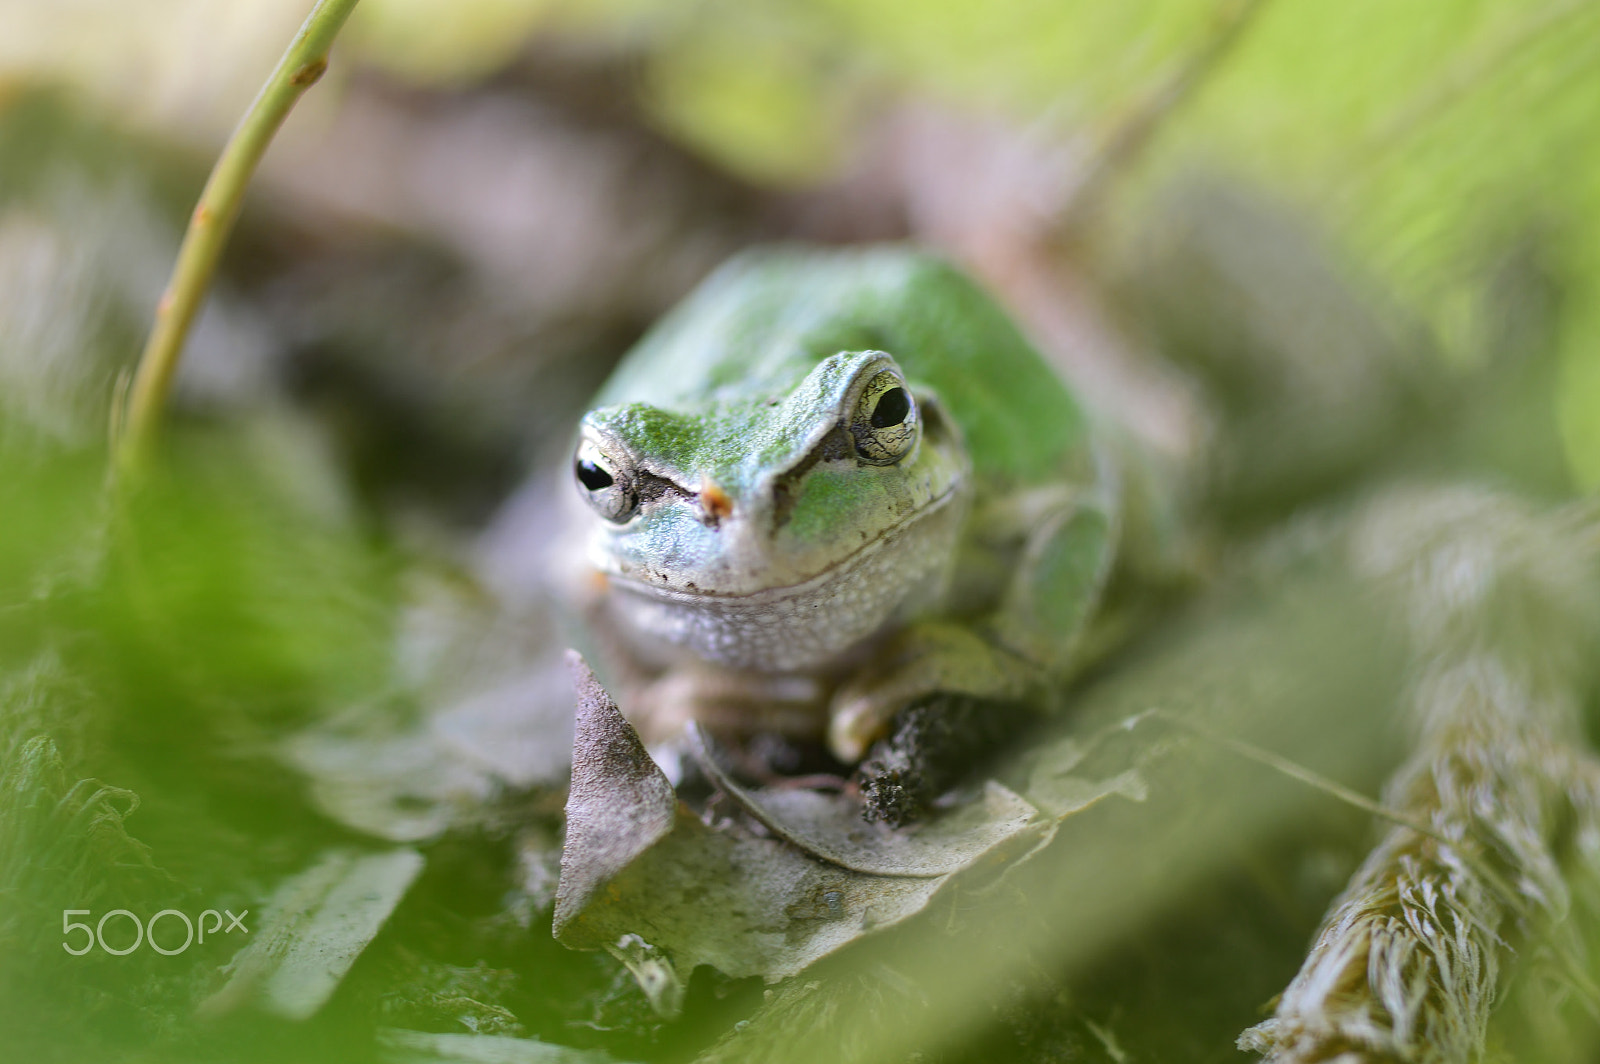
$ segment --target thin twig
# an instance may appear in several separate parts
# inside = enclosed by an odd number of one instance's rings
[[[1544,6],[1524,12],[1493,37],[1445,66],[1442,73],[1416,92],[1368,131],[1334,193],[1337,207],[1346,211],[1361,209],[1362,200],[1391,169],[1405,161],[1408,150],[1460,107],[1496,84],[1496,77],[1559,31],[1583,43],[1561,68],[1542,70],[1543,79],[1559,91],[1576,77],[1587,76],[1594,65],[1593,44],[1573,22],[1600,9],[1594,0],[1555,0]]]
[[[1524,919],[1531,917],[1531,907],[1516,889],[1486,863],[1440,832],[1293,761],[1250,743],[1218,734],[1195,723],[1157,710],[1151,710],[1148,715],[1186,729],[1200,737],[1324,792],[1352,806],[1446,846],[1489,887],[1508,908]],[[1600,986],[1589,974],[1573,950],[1555,942],[1553,952],[1581,1002],[1591,1015],[1600,1017]],[[1486,926],[1476,914],[1464,912],[1460,914],[1481,928],[1485,938],[1497,938],[1497,931]]]
[[[1593,606],[1597,575],[1582,510],[1543,514],[1487,493],[1457,489],[1428,499],[1407,495],[1376,503],[1352,530],[1349,549],[1353,568],[1402,625],[1414,671],[1402,709],[1416,737],[1416,748],[1386,788],[1385,803],[1459,841],[1445,847],[1416,837],[1414,825],[1387,833],[1332,905],[1300,971],[1280,997],[1272,1018],[1241,1034],[1239,1045],[1277,1064],[1308,1064],[1340,1056],[1446,1064],[1484,1057],[1492,1012],[1507,986],[1506,962],[1542,953],[1560,964],[1566,990],[1600,1012],[1600,989],[1587,971],[1584,918],[1572,911],[1572,893],[1595,868],[1590,845],[1599,814],[1592,785],[1600,766],[1581,746],[1582,712],[1593,694],[1593,661],[1600,620]],[[1463,565],[1471,565],[1474,595],[1460,594]]]
[[[1069,239],[1092,216],[1113,180],[1136,163],[1171,117],[1196,96],[1234,50],[1269,0],[1224,0],[1213,15],[1208,33],[1195,51],[1188,56],[1151,91],[1133,105],[1125,117],[1110,132],[1071,195],[1054,229],[1058,239]]]
[[[1552,3],[1525,13],[1499,35],[1451,63],[1440,77],[1408,100],[1380,125],[1369,141],[1370,152],[1382,152],[1409,141],[1418,128],[1435,120],[1466,97],[1483,88],[1495,73],[1553,32],[1562,29],[1570,18],[1597,11],[1594,0],[1557,0]]]
[[[326,71],[328,50],[358,0],[319,0],[230,138],[211,173],[192,216],[132,382],[125,416],[119,419],[122,429],[113,441],[113,475],[136,474],[147,463],[187,335],[208,290],[219,259],[238,214],[246,188],[264,152],[296,101]]]
[[[1219,734],[1189,720],[1158,710],[1150,710],[1147,716],[1178,726],[1208,741],[1324,792],[1358,809],[1446,845],[1454,846],[1455,842],[1432,828],[1291,760],[1250,743]]]
[[[1528,917],[1529,904],[1504,877],[1462,845],[1464,840],[1451,838],[1419,820],[1384,805],[1350,788],[1280,755],[1250,743],[1216,733],[1194,722],[1153,709],[1148,715],[1185,729],[1202,738],[1308,785],[1356,808],[1427,838],[1446,848],[1484,881],[1500,900],[1520,916]]]

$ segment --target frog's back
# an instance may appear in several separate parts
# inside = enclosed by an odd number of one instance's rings
[[[893,355],[913,387],[926,386],[941,399],[945,413],[961,427],[980,484],[1017,486],[1085,475],[1090,458],[1087,422],[1072,395],[999,307],[965,275],[936,256],[910,248],[889,246],[858,249],[773,248],[744,253],[723,266],[637,346],[618,368],[599,398],[603,404],[640,401],[671,410],[692,411],[709,402],[776,398],[787,394],[819,361],[839,351],[877,349]]]

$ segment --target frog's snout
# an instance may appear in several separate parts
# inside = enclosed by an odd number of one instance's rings
[[[733,511],[733,502],[727,493],[716,484],[704,479],[697,494],[699,517],[702,523],[713,528],[717,527],[723,519],[731,515]]]

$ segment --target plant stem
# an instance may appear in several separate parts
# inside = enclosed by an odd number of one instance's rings
[[[1220,70],[1266,7],[1269,0],[1220,0],[1208,28],[1195,50],[1163,78],[1150,92],[1133,104],[1125,117],[1115,125],[1093,158],[1054,227],[1055,238],[1068,243],[1093,217],[1116,178],[1132,168],[1174,114],[1190,103]]]
[[[132,382],[122,429],[113,441],[114,475],[137,475],[148,461],[187,334],[207,293],[219,259],[238,214],[246,188],[263,154],[296,101],[326,71],[328,50],[358,0],[319,0],[230,138],[211,173],[190,220],[170,279],[157,307],[155,319]]]

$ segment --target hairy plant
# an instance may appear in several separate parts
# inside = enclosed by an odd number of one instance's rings
[[[1427,1064],[1479,1060],[1486,1050],[1490,1018],[1517,954],[1537,953],[1560,965],[1565,984],[1594,1003],[1599,1000],[1582,958],[1586,904],[1574,907],[1574,884],[1595,883],[1600,867],[1600,764],[1584,745],[1581,712],[1591,678],[1597,604],[1592,537],[1569,518],[1541,519],[1488,493],[1459,490],[1379,503],[1353,533],[1353,566],[1373,581],[1401,619],[1416,666],[1405,708],[1415,751],[1386,788],[1385,803],[1398,820],[1333,905],[1301,970],[1282,995],[1274,1017],[1244,1033],[1239,1044],[1277,1064],[1321,1061],[1400,1060]]]

